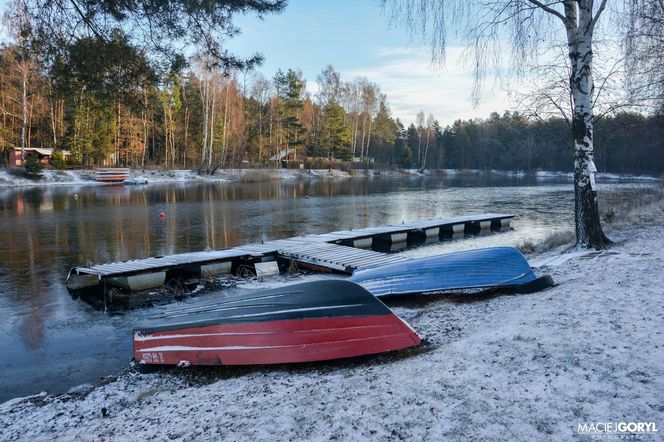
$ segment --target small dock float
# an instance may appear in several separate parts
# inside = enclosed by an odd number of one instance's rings
[[[74,290],[96,287],[106,290],[107,285],[133,291],[143,290],[162,286],[170,275],[187,274],[208,276],[225,273],[241,274],[243,269],[255,269],[257,263],[276,262],[294,263],[315,271],[351,274],[359,269],[402,262],[408,259],[399,255],[383,253],[379,250],[390,250],[390,246],[396,244],[420,244],[426,241],[448,239],[464,233],[471,234],[508,228],[513,214],[483,214],[416,221],[392,225],[301,236],[220,250],[195,252],[81,267],[71,269],[67,278],[67,289]]]

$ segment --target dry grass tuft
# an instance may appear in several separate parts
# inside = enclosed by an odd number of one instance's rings
[[[554,232],[543,240],[535,243],[532,239],[526,239],[516,246],[523,254],[541,253],[565,245],[572,245],[575,241],[575,233],[571,230],[563,230]]]
[[[632,198],[626,201],[622,201],[615,205],[616,207],[611,206],[600,208],[600,213],[604,215],[612,213],[613,222],[605,222],[604,226],[607,231],[611,231],[645,227],[664,224],[664,190],[660,189],[645,191],[636,198]]]
[[[278,179],[278,175],[274,174],[272,171],[266,170],[252,170],[245,173],[241,176],[239,181],[243,183],[250,183],[267,181],[275,179]]]

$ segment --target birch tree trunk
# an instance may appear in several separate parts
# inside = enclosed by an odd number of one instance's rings
[[[355,110],[354,123],[354,125],[352,131],[352,156],[355,157],[356,155],[357,140],[358,136],[359,128],[359,110]]]
[[[188,143],[188,138],[190,118],[189,105],[188,107],[188,103],[185,108],[184,123],[184,137],[183,158],[182,167],[186,169],[187,156],[189,141]]]
[[[600,248],[606,246],[610,242],[603,232],[600,221],[594,175],[596,169],[594,164],[593,141],[593,114],[592,99],[594,91],[592,72],[592,42],[594,27],[602,9],[593,18],[592,9],[592,0],[566,0],[564,4],[569,55],[571,68],[570,79],[570,87],[573,105],[572,128],[572,136],[574,147],[575,228],[578,246]]]
[[[51,126],[53,146],[55,148],[57,145],[57,124],[56,119],[57,117],[55,108],[56,104],[51,100],[49,104],[49,109],[51,122]]]
[[[368,160],[370,143],[371,137],[372,126],[373,124],[371,118],[369,118],[369,125],[367,139],[366,147],[364,151],[364,158]]]
[[[425,172],[423,171],[426,170],[426,165],[428,152],[430,136],[430,128],[431,127],[427,126],[426,131],[426,139],[424,153],[420,169],[421,172]]]
[[[262,156],[262,141],[263,143],[262,136],[262,116],[263,106],[262,97],[259,102],[259,135],[258,139],[259,143],[258,160],[259,165],[263,165]]]
[[[229,92],[231,84],[230,80],[226,86],[226,90],[224,108],[223,126],[222,143],[222,150],[221,159],[220,163],[222,168],[224,167],[227,153],[227,137],[228,127],[227,123],[228,119],[228,110]]]
[[[216,102],[217,88],[216,77],[214,77],[212,87],[210,92],[211,96],[210,105],[209,130],[209,135],[208,140],[209,144],[208,147],[207,170],[208,175],[212,170],[213,153],[214,143],[215,123],[216,111]]]
[[[366,125],[367,117],[365,114],[363,121],[362,129],[361,148],[360,155],[360,159],[364,159],[364,148],[366,133]]]
[[[21,147],[21,166],[25,165],[24,164],[26,143],[27,143],[26,137],[27,125],[28,114],[27,107],[27,98],[28,76],[27,63],[22,72],[22,121],[20,141]]]
[[[207,150],[208,144],[207,140],[208,136],[209,107],[208,102],[208,90],[209,84],[206,80],[202,79],[200,87],[201,100],[203,107],[203,127],[201,153],[199,163],[199,173],[201,172],[206,161],[207,157]]]
[[[121,115],[120,102],[118,97],[116,100],[116,116],[115,139],[115,166],[120,165],[120,135]]]
[[[144,103],[143,101],[144,107],[142,111],[143,115],[143,137],[144,135],[141,163],[141,167],[143,168],[145,167],[146,151],[147,151],[148,139],[147,119],[148,115],[148,99],[147,90],[144,90],[143,93]]]

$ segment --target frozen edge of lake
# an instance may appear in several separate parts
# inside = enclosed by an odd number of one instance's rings
[[[614,232],[612,237],[620,242],[605,253],[553,260],[538,272],[552,274],[558,286],[532,295],[504,296],[464,303],[438,298],[429,302],[403,303],[391,306],[428,341],[423,349],[382,356],[364,361],[247,369],[221,369],[217,378],[186,368],[145,376],[128,370],[116,380],[86,392],[54,396],[43,394],[0,404],[0,439],[50,440],[54,438],[127,440],[146,439],[272,440],[279,439],[392,439],[567,440],[575,437],[578,423],[652,421],[664,428],[664,297],[661,287],[664,270],[664,226]],[[538,258],[553,257],[560,252],[550,252]]]
[[[441,176],[482,175],[491,175],[515,177],[525,177],[529,175],[522,171],[476,170],[458,170],[452,169],[428,170],[421,174],[417,169],[398,170],[354,170],[352,174],[341,170],[331,170],[259,169],[220,169],[213,175],[199,175],[195,170],[176,170],[162,171],[154,169],[131,169],[130,178],[144,177],[150,183],[207,182],[211,183],[267,181],[273,179],[305,179],[328,178],[420,176],[432,175]],[[93,181],[93,170],[72,170],[66,171],[44,170],[40,180],[33,180],[11,174],[5,169],[0,169],[0,186],[11,187],[42,187],[46,186],[89,185],[101,186],[110,184]],[[650,181],[660,181],[659,177],[626,175],[607,173],[600,173],[596,175],[600,180],[615,181],[625,180]],[[568,172],[546,171],[537,171],[532,174],[537,180],[556,179],[567,179],[572,180],[573,174]]]

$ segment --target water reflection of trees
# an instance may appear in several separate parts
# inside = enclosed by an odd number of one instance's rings
[[[421,215],[432,216],[440,212],[439,201],[433,201],[422,209],[419,198],[410,199],[405,190],[417,191],[421,188],[439,188],[441,180],[317,179],[313,180],[279,180],[254,183],[152,185],[145,187],[114,186],[48,189],[37,188],[5,193],[0,203],[0,212],[3,229],[3,257],[0,263],[15,280],[18,293],[24,283],[18,276],[28,263],[57,272],[62,279],[70,267],[79,264],[106,262],[197,250],[225,248],[245,243],[336,229],[356,228],[388,222],[406,221]],[[380,197],[389,192],[398,192],[396,196]],[[163,219],[158,216],[162,209],[166,215]]]
[[[40,268],[56,268],[63,276],[69,267],[78,264],[119,260],[208,248],[221,248],[241,244],[249,240],[262,240],[280,237],[285,232],[303,233],[297,229],[284,228],[284,223],[316,223],[316,216],[298,214],[299,201],[305,197],[342,194],[351,195],[364,195],[371,191],[371,184],[354,182],[347,180],[292,180],[246,184],[188,185],[159,185],[146,188],[131,188],[120,186],[56,189],[37,188],[4,193],[0,205],[3,227],[3,257],[1,264],[15,280],[18,293],[26,281],[18,276],[29,262]],[[164,219],[158,218],[161,210],[167,213]]]

